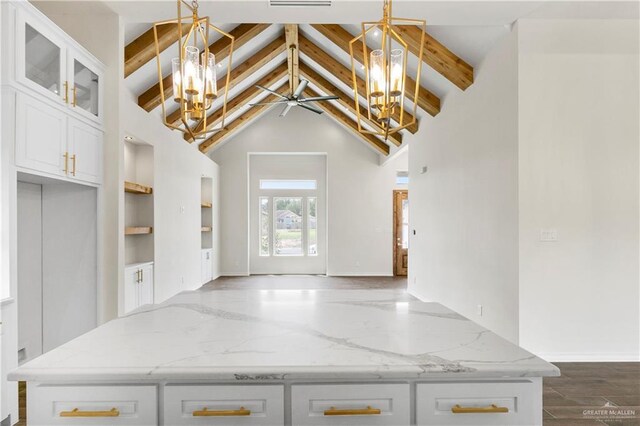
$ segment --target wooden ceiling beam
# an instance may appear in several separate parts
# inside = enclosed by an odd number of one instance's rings
[[[349,42],[355,37],[339,25],[335,24],[326,25],[314,24],[311,26],[318,31],[337,46],[350,55],[350,51]],[[440,99],[424,87],[418,86],[418,97],[417,102],[418,106],[434,117],[440,112]],[[405,78],[405,97],[412,101],[414,97],[417,82],[408,76]],[[362,49],[354,49],[354,55],[356,60],[362,64],[364,64],[363,54]],[[371,49],[367,48],[367,55],[370,54]]]
[[[354,115],[357,113],[355,107],[355,102],[351,97],[327,80],[305,63],[300,63],[300,74],[302,75],[318,88],[328,94],[335,95],[339,97],[338,101],[342,107],[346,108]],[[402,134],[400,133],[389,134],[389,140],[397,146],[402,145]],[[358,104],[362,121],[367,124],[373,126],[373,125],[368,119],[367,109]]]
[[[390,150],[388,145],[373,135],[359,132],[357,123],[342,110],[327,100],[326,102],[318,102],[314,104],[319,107],[353,132],[357,136],[372,147],[378,152],[386,156],[389,155]],[[314,97],[321,96],[316,92],[308,87],[304,92],[307,97]]]
[[[275,83],[288,75],[288,68],[286,64],[282,63],[273,70],[259,80],[254,84],[227,102],[226,115],[229,116],[236,112],[250,101],[264,92],[255,85],[258,85],[269,88]],[[222,119],[222,108],[218,108],[207,116],[207,127],[211,128],[219,125]],[[189,134],[184,135],[185,140],[192,142]],[[202,124],[196,128],[196,132],[202,131]]]
[[[247,125],[264,111],[272,106],[270,105],[257,105],[253,106],[219,132],[213,135],[198,146],[201,152],[205,153],[212,149]],[[287,81],[276,90],[279,94],[287,95],[289,87]],[[280,99],[271,93],[264,99],[260,102],[263,103],[272,102]]]
[[[125,47],[124,56],[124,65],[125,79],[156,56],[154,31],[153,26],[152,27],[130,43]],[[159,47],[159,51],[162,52],[170,46],[178,41],[179,33],[177,24],[167,24],[163,25],[159,25],[157,29]],[[189,30],[190,24],[183,24],[183,33]]]
[[[269,26],[268,24],[240,24],[228,33],[234,37],[234,49],[237,49],[244,45]],[[158,82],[149,88],[138,97],[138,105],[149,112],[161,104],[160,83]],[[226,37],[222,37],[209,46],[209,51],[213,52],[218,63],[227,57],[230,52],[230,40]],[[172,78],[171,72],[163,78],[163,84],[165,99],[169,99],[173,95]]]
[[[445,46],[427,33],[425,33],[423,61],[458,87],[463,90],[469,87],[474,82],[474,68],[452,52]],[[421,38],[423,32],[421,28],[413,25],[394,26],[394,28],[397,32],[402,35],[407,42],[410,52],[417,56],[420,50]]]
[[[313,61],[315,62],[336,78],[349,87],[353,87],[353,78],[351,70],[344,66],[334,58],[328,54],[321,48],[312,42],[303,35],[299,33],[299,45],[302,53],[309,57]],[[366,82],[361,78],[356,75],[356,80],[359,93],[366,93]],[[418,122],[416,119],[415,123],[406,128],[415,135],[418,129]],[[406,121],[413,121],[413,116],[409,111],[405,111]],[[399,114],[397,111],[392,118],[397,122],[399,121]]]
[[[232,69],[227,90],[230,90],[282,53],[286,51],[284,36],[280,36],[244,62]],[[167,116],[167,121],[172,124],[177,124],[180,120],[180,109],[178,108]],[[218,93],[222,93],[226,85],[226,75],[217,81]]]
[[[290,93],[293,94],[297,88],[299,81],[299,58],[298,51],[299,53],[298,38],[298,24],[286,24],[284,25],[287,50],[287,61],[289,70],[290,80],[289,84],[290,88]]]

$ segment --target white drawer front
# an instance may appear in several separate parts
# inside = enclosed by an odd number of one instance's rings
[[[513,426],[520,425],[533,426],[542,424],[542,398],[541,383],[538,379],[530,381],[526,380],[514,382],[438,382],[418,384],[416,394],[417,425],[456,425],[491,426],[506,425]]]
[[[282,426],[284,422],[284,387],[280,385],[270,386],[253,385],[249,386],[166,385],[164,393],[164,421],[166,425],[245,425]]]
[[[378,425],[393,426],[410,425],[410,392],[408,384],[365,384],[361,385],[292,385],[292,422],[293,426],[314,425]]]
[[[146,426],[157,425],[157,390],[155,386],[67,386],[28,384],[28,422],[30,426],[51,425],[142,425]]]

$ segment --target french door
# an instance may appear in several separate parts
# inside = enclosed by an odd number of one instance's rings
[[[326,274],[326,190],[325,177],[326,169],[325,156],[317,155],[258,155],[250,159],[250,258],[250,274]]]

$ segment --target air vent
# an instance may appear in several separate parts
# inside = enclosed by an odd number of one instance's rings
[[[270,6],[275,6],[298,7],[310,7],[331,6],[331,0],[269,0]]]

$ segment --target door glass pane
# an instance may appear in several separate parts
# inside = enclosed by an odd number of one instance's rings
[[[317,215],[316,211],[317,205],[317,197],[308,197],[307,217],[308,239],[308,255],[313,256],[318,255],[317,248]]]
[[[52,92],[59,94],[60,74],[60,48],[29,25],[25,25],[25,69],[26,77],[39,85]]]
[[[407,250],[409,242],[409,205],[407,199],[403,199],[402,202],[402,248]]]
[[[302,232],[302,198],[298,197],[285,197],[281,198],[274,198],[274,220],[275,224],[274,241],[274,255],[285,256],[292,256],[303,255]]]
[[[74,70],[75,100],[76,106],[81,108],[91,113],[96,116],[98,115],[98,76],[93,72],[78,61],[74,59]]]
[[[269,242],[270,244],[269,237],[270,234],[269,229],[269,216],[269,197],[260,197],[259,202],[259,235],[260,247],[259,256],[269,256]]]

